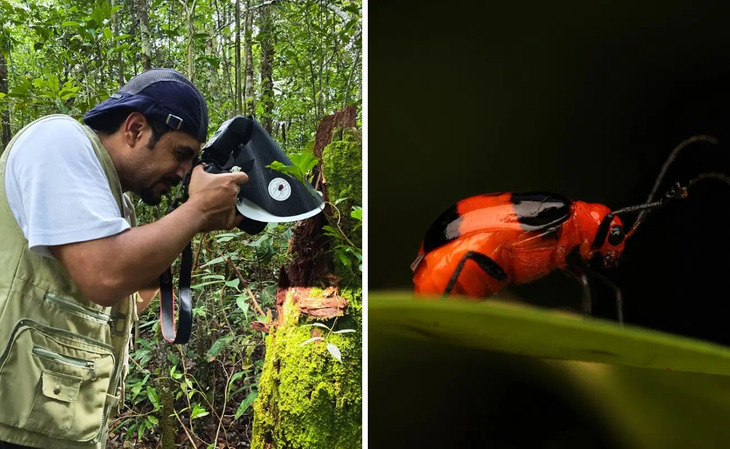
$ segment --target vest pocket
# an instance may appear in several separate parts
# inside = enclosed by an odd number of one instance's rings
[[[16,328],[8,346],[0,356],[0,402],[3,410],[0,414],[0,425],[19,428],[48,436],[71,441],[86,442],[97,440],[105,427],[107,415],[106,398],[114,365],[114,357],[110,347],[59,329],[51,328],[29,320],[22,320]]]

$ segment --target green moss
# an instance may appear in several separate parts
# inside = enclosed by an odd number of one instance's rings
[[[328,194],[331,201],[344,198],[350,198],[346,203],[350,206],[361,204],[362,192],[362,149],[361,138],[358,131],[354,129],[347,128],[335,130],[333,134],[333,140],[323,151],[323,170],[327,184]],[[341,212],[349,217],[349,207]]]
[[[360,229],[354,230],[356,222],[349,216],[353,206],[358,206],[362,204],[362,146],[360,133],[357,129],[349,128],[338,128],[333,133],[333,140],[323,151],[322,155],[324,176],[327,182],[327,189],[330,202],[334,204],[338,200],[343,200],[336,205],[342,217],[336,217],[340,227],[357,249],[362,247],[362,239]],[[336,263],[334,273],[343,280],[345,285],[352,283],[360,284],[360,274],[356,267],[352,270],[339,263]]]
[[[347,317],[339,318],[336,329],[351,328],[356,329],[357,333],[330,334],[324,329],[300,325],[303,320],[296,306],[288,300],[283,305],[282,325],[272,329],[267,339],[267,353],[259,388],[259,395],[254,404],[254,423],[252,449],[264,449],[268,443],[272,449],[351,449],[361,446],[362,394],[361,383],[362,359],[361,303],[347,291],[352,306]],[[338,362],[327,350],[327,344],[320,341],[301,346],[312,334],[313,328],[322,332],[329,342],[341,349],[342,363]],[[353,327],[343,327],[344,322]]]

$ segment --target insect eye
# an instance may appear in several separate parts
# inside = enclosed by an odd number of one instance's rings
[[[611,227],[608,237],[608,243],[614,246],[617,246],[623,242],[625,235],[622,227],[618,225],[615,225]]]

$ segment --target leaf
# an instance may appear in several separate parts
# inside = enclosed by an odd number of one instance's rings
[[[347,257],[346,253],[342,251],[337,251],[337,256],[339,260],[344,266],[348,268],[351,266],[351,262],[349,258]]]
[[[228,383],[228,389],[230,390],[232,386],[235,382],[236,381],[245,375],[248,371],[249,370],[245,370],[243,371],[239,371],[233,374],[230,379]]]
[[[301,182],[304,180],[304,173],[299,167],[286,165],[278,161],[275,161],[268,165],[267,166],[268,168],[293,177]]]
[[[363,214],[362,207],[356,206],[354,206],[353,209],[350,214],[351,217],[357,220],[362,221]]]
[[[194,419],[202,417],[209,415],[209,412],[202,406],[198,403],[194,403],[196,404],[193,404],[193,408],[191,411],[191,419]]]
[[[389,294],[370,293],[368,299],[369,329],[377,328],[379,333],[385,332],[394,336],[428,340],[457,347],[473,348],[534,357],[604,363],[651,369],[725,375],[730,375],[730,349],[719,345],[628,325],[621,327],[615,322],[598,319],[586,319],[550,310],[493,300],[479,302],[452,300],[445,301],[438,297],[415,299],[411,293]]]
[[[335,345],[331,343],[327,343],[327,349],[334,358],[340,362],[342,361],[341,358],[341,353],[339,348]]]
[[[234,417],[234,421],[244,414],[245,412],[250,406],[258,396],[258,391],[253,389],[247,396],[240,404],[238,408]]]
[[[200,279],[204,281],[211,280],[216,280],[223,281],[225,280],[225,276],[221,274],[211,274],[201,273],[197,273],[192,276],[196,277],[200,276]]]
[[[170,376],[175,380],[180,380],[183,376],[183,374],[177,372],[177,366],[173,366],[170,371]]]
[[[231,341],[233,337],[231,336],[225,336],[218,339],[211,347],[208,351],[206,355],[207,355],[209,361],[213,361],[223,349],[227,343]]]
[[[324,339],[320,336],[316,336],[318,337],[313,337],[308,339],[300,344],[300,346],[304,346],[312,342]]]
[[[158,410],[161,406],[158,393],[156,389],[155,388],[151,386],[147,386],[146,388],[147,396],[149,400],[153,406],[155,410]]]
[[[238,306],[244,313],[246,315],[250,307],[247,301],[247,299],[244,295],[240,295],[236,298],[236,302]]]
[[[305,325],[306,326],[320,327],[325,329],[330,330],[330,328],[324,324],[319,322],[314,322],[316,323],[313,323]]]
[[[550,391],[550,404],[565,404],[577,410],[589,410],[597,416],[596,428],[609,430],[621,440],[620,447],[645,448],[691,447],[714,447],[717,441],[730,440],[730,428],[724,425],[730,409],[730,348],[704,341],[594,318],[587,318],[554,310],[503,302],[496,298],[480,302],[416,298],[409,292],[382,293],[368,292],[368,358],[370,367],[388,365],[388,370],[370,370],[370,385],[408,384],[409,410],[420,410],[417,420],[396,411],[379,415],[380,423],[398,419],[398,428],[414,433],[428,417],[436,420],[445,407],[458,408],[465,394],[472,396],[469,402],[486,407],[503,405],[504,383],[483,382],[485,374],[478,370],[489,370],[489,379],[506,379],[522,391]],[[518,394],[509,397],[509,407],[526,420],[520,422],[521,428],[530,428],[523,410],[535,404],[530,396]],[[418,393],[430,390],[435,383],[445,388],[439,392],[440,402]],[[392,398],[384,394],[370,395],[369,404],[387,405]],[[450,367],[444,373],[430,375],[422,370],[425,365]],[[464,421],[466,413],[459,416],[463,425],[480,425],[479,418]],[[544,416],[534,416],[533,425],[543,421]],[[486,435],[496,431],[492,426]]]
[[[306,174],[310,172],[319,162],[318,158],[312,154],[306,153],[298,153],[300,154],[295,154],[290,157],[292,164],[300,169],[302,173]]]
[[[226,282],[225,283],[226,286],[229,287],[237,289],[240,283],[240,279],[236,278]]]
[[[342,330],[334,331],[333,334],[351,333],[353,333],[358,332],[354,329],[344,329]]]
[[[227,233],[223,234],[217,234],[216,237],[216,241],[220,243],[224,243],[234,239],[240,237],[240,234],[232,233]]]
[[[325,235],[332,237],[339,240],[342,240],[341,234],[336,229],[329,225],[324,225],[322,228],[325,233]]]
[[[210,281],[207,281],[192,285],[191,285],[190,289],[200,289],[205,286],[224,283],[224,281],[222,280],[214,280]]]
[[[211,260],[200,267],[200,268],[204,268],[209,266],[225,262],[225,260],[222,256]]]

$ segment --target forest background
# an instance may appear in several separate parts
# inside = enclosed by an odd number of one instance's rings
[[[62,0],[34,1],[0,0],[0,148],[4,148],[14,133],[33,120],[47,114],[62,113],[80,119],[86,111],[109,96],[134,75],[152,67],[174,67],[195,83],[208,101],[211,133],[224,121],[238,114],[253,115],[308,177],[320,162],[312,154],[318,124],[324,117],[351,105],[357,106],[357,128],[361,128],[362,78],[362,1],[267,0]],[[140,318],[127,382],[125,411],[110,424],[109,447],[249,447],[252,443],[253,403],[257,397],[264,364],[266,331],[276,313],[276,294],[280,270],[298,256],[289,250],[295,224],[280,224],[252,237],[239,231],[201,234],[194,241],[193,293],[196,299],[193,340],[187,346],[170,346],[160,340],[157,301]],[[330,264],[341,289],[350,292],[350,308],[359,309],[361,294],[361,156],[346,151],[332,154],[329,165],[350,167],[358,176],[348,175],[344,187],[330,191],[325,232],[330,238]],[[312,365],[331,365],[359,386],[361,377],[360,321],[356,319],[341,333],[336,320],[313,323],[326,332],[327,345],[307,344]],[[170,202],[151,208],[138,201],[137,212],[142,224],[167,214]],[[357,422],[346,438],[358,439],[362,430]]]

